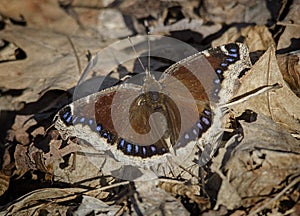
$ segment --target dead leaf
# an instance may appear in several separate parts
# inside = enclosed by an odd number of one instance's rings
[[[241,113],[248,109],[252,110],[257,113],[269,116],[276,122],[281,124],[285,127],[292,131],[300,131],[300,126],[299,122],[300,116],[300,103],[299,99],[293,92],[285,82],[278,66],[276,57],[274,47],[270,47],[265,53],[245,75],[241,79],[241,85],[236,95],[240,95],[262,86],[278,83],[282,85],[282,88],[272,91],[267,92],[249,99],[248,101],[238,104],[233,107],[236,112]]]
[[[277,23],[280,25],[284,26],[284,30],[279,39],[277,46],[277,50],[281,50],[289,48],[290,50],[299,49],[299,44],[298,46],[296,40],[299,40],[300,36],[300,12],[299,14],[300,6],[300,2],[298,1],[294,1],[290,7],[288,13],[284,19],[283,21]]]
[[[298,216],[300,213],[300,203],[296,203],[296,205],[292,208],[292,212],[291,216]]]
[[[73,212],[69,212],[73,215],[87,215],[96,214],[99,212],[104,213],[107,215],[116,215],[119,211],[121,207],[122,206],[113,205],[109,205],[102,201],[94,197],[83,195],[82,200],[80,204],[77,209]]]
[[[17,115],[15,119],[15,121],[11,129],[8,133],[8,135],[7,139],[11,141],[15,140],[23,145],[28,145],[30,142],[29,135],[27,131],[29,128],[37,124],[36,120],[33,117],[33,115],[27,115],[21,116],[23,115]]]
[[[27,172],[27,171],[36,169],[36,166],[33,160],[32,162],[27,153],[28,149],[28,146],[18,145],[17,145],[15,149],[14,156],[16,168],[15,174],[21,177],[22,176]]]
[[[174,31],[180,31],[187,30],[195,32],[201,34],[202,38],[206,38],[206,37],[215,33],[221,30],[222,26],[220,24],[210,25],[204,25],[203,20],[199,19],[193,19],[185,18],[173,24],[169,25],[164,25],[163,22],[158,22],[158,24],[150,27],[150,33],[155,34],[159,34],[157,33],[164,34],[169,34]]]
[[[122,1],[119,7],[120,11],[125,14],[128,15],[132,16],[138,19],[146,18],[150,16],[157,18],[166,8],[178,5],[180,5],[176,2],[162,1],[158,1],[138,0],[124,0],[126,1]]]
[[[9,186],[10,180],[10,176],[5,175],[4,173],[0,172],[0,196],[2,196],[7,190]]]
[[[85,155],[80,154],[82,153],[78,153],[76,154],[72,154],[66,161],[62,158],[57,158],[53,162],[53,169],[54,181],[57,181],[72,184],[79,182],[81,182],[81,185],[85,185],[87,186],[94,187],[99,186],[99,177],[101,176],[101,172],[98,167],[97,167],[88,160]]]
[[[173,215],[177,216],[182,215],[190,215],[190,214],[177,199],[173,197],[165,191],[161,189],[156,187],[157,182],[153,181],[148,181],[146,182],[137,182],[135,183],[136,189],[141,199],[137,199],[135,200],[137,204],[143,215]]]
[[[76,85],[79,79],[83,67],[87,64],[86,51],[89,50],[93,53],[106,45],[97,38],[82,37],[76,36],[71,37],[49,31],[44,31],[40,29],[24,28],[18,28],[14,27],[0,32],[0,38],[14,43],[23,49],[27,56],[24,60],[5,62],[0,64],[0,88],[18,90],[22,90],[21,94],[14,96],[10,99],[10,103],[6,103],[7,98],[0,98],[0,109],[5,110],[12,110],[16,108],[20,108],[19,104],[33,102],[39,99],[47,91],[54,89],[68,90]],[[75,49],[73,49],[73,44]]]
[[[10,178],[12,175],[13,170],[14,166],[14,162],[11,157],[10,152],[10,150],[12,146],[11,145],[5,147],[3,156],[2,161],[2,165],[0,173],[0,196],[1,196],[5,193],[8,188],[10,182]]]
[[[167,181],[160,181],[158,185],[158,187],[159,187],[170,193],[174,195],[178,195],[189,198],[191,201],[197,203],[200,207],[201,205],[201,210],[204,210],[210,208],[210,203],[208,199],[199,196],[200,189],[199,185],[186,185],[181,182],[181,183],[169,181],[165,180]]]
[[[59,161],[60,160],[65,156],[71,153],[75,153],[79,151],[80,150],[80,146],[79,145],[75,143],[69,142],[70,143],[62,148],[61,149],[62,141],[63,140],[58,140],[52,139],[49,144],[50,150],[49,152],[44,154],[45,164],[47,166],[54,163],[55,161]]]
[[[203,212],[202,216],[223,216],[228,215],[228,211],[225,206],[219,206],[221,207],[217,210],[210,210],[206,212]]]
[[[115,9],[107,9],[99,12],[99,16],[98,17],[99,23],[97,26],[100,35],[105,39],[115,39],[127,37],[133,35],[134,32],[128,26],[121,12]]]
[[[16,45],[12,43],[8,43],[7,41],[1,40],[0,41],[1,52],[0,55],[0,62],[14,61],[17,60],[17,52],[20,51],[20,48],[16,46]]]
[[[85,14],[87,9],[83,10],[75,10],[74,8],[70,12],[70,9],[65,11],[63,7],[61,7],[58,1],[52,0],[44,0],[42,4],[34,0],[23,1],[21,2],[17,0],[7,1],[9,0],[4,0],[0,2],[0,14],[10,18],[18,22],[24,22],[30,28],[47,29],[51,29],[56,32],[60,32],[70,34],[78,33],[81,27],[87,25],[86,21],[88,20],[83,18],[88,17]],[[91,16],[91,13],[95,13],[96,10],[89,9],[89,16]],[[94,14],[94,25],[97,20]]]
[[[262,50],[266,50],[270,47],[275,44],[272,35],[269,30],[266,26],[250,26],[243,28],[233,27],[226,31],[221,37],[217,39],[212,42],[212,46],[214,47],[233,42],[238,41],[242,38],[244,44],[245,43],[248,47],[250,52],[252,52]]]
[[[68,0],[66,1],[62,0],[58,1],[62,4],[65,2],[70,4],[74,7],[82,8],[86,7],[87,8],[93,8],[95,9],[100,8],[107,7],[115,1],[113,0],[85,0],[87,1],[75,0],[71,1],[71,4]]]
[[[295,52],[291,53],[282,55],[277,55],[278,65],[283,76],[283,78],[291,89],[297,96],[298,97],[300,97],[300,54],[299,50],[296,54]]]
[[[53,171],[52,168],[52,164],[46,164],[46,162],[44,156],[44,152],[40,149],[36,147],[32,142],[29,146],[17,145],[14,152],[14,157],[15,161],[16,169],[14,174],[19,176],[17,177],[19,177],[23,176],[27,171],[32,170],[38,170],[47,174],[51,176]],[[50,178],[52,177],[46,176]]]
[[[286,182],[291,175],[299,173],[300,147],[299,142],[277,124],[267,117],[259,115],[256,121],[251,123],[241,122],[244,133],[244,137],[241,143],[231,152],[230,157],[225,166],[226,180],[222,182],[218,195],[217,206],[224,205],[231,209],[241,206],[248,207],[270,195],[284,188]],[[235,200],[229,199],[229,195],[233,194],[232,189],[238,194],[239,200]]]
[[[77,194],[82,192],[86,190],[81,188],[68,188],[64,189],[58,188],[47,188],[43,189],[36,190],[26,194],[18,199],[12,204],[6,207],[0,214],[7,215],[33,215],[36,213],[48,212],[53,215],[57,214],[58,212],[63,213],[60,215],[66,215],[67,209],[68,211],[69,206],[64,206],[59,202],[64,202],[74,200],[77,196]]]
[[[200,8],[200,13],[206,20],[217,23],[224,23],[228,24],[235,23],[255,23],[258,25],[262,25],[267,23],[268,19],[271,19],[271,15],[267,7],[266,1],[260,2],[253,0],[243,1],[245,0],[237,0],[233,1],[229,0],[222,1],[213,0],[209,1],[203,1],[203,7]]]
[[[41,126],[41,127],[36,128],[35,130],[31,132],[31,135],[34,137],[36,137],[40,135],[41,136],[43,136],[45,133],[45,128]]]

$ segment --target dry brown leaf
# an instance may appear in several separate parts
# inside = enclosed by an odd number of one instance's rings
[[[15,140],[23,145],[28,145],[30,142],[29,135],[27,131],[29,128],[37,124],[36,120],[33,117],[33,115],[21,116],[23,115],[17,115],[15,119],[15,121],[11,129],[8,133],[8,135],[7,139],[11,141]]]
[[[94,197],[84,195],[82,198],[81,204],[78,207],[74,212],[69,212],[70,214],[75,215],[90,215],[95,214],[96,216],[98,212],[105,213],[105,215],[117,215],[121,207],[122,206],[113,205],[109,205],[102,201]]]
[[[212,46],[214,47],[229,43],[230,43],[241,40],[239,39],[243,37],[243,41],[248,47],[250,52],[252,52],[262,50],[266,50],[271,46],[275,44],[272,35],[269,30],[266,26],[247,26],[249,27],[241,28],[233,27],[226,31],[221,37],[217,39],[212,42]]]
[[[14,154],[15,163],[16,169],[15,174],[19,176],[23,176],[27,171],[31,170],[35,170],[36,168],[35,162],[31,160],[27,152],[28,150],[28,146],[18,145],[20,144],[18,144],[15,149]]]
[[[271,19],[271,15],[268,9],[265,1],[247,0],[249,1],[241,0],[234,0],[236,1],[228,0],[219,1],[217,0],[211,0],[209,1],[203,1],[203,7],[200,8],[200,14],[210,21],[217,23],[224,23],[228,24],[235,23],[255,23],[259,25],[267,24],[268,19]]]
[[[1,215],[35,215],[36,213],[49,212],[49,215],[55,215],[58,213],[62,213],[59,215],[65,215],[70,206],[64,206],[59,202],[64,202],[73,200],[78,196],[75,194],[85,191],[85,189],[79,188],[68,188],[64,189],[58,188],[44,188],[46,189],[41,189],[33,191],[17,199],[14,203],[7,206],[4,210],[0,212]]]
[[[29,146],[17,145],[15,150],[14,155],[16,167],[14,174],[20,177],[24,175],[27,171],[32,170],[36,170],[38,169],[37,164],[39,164],[39,161],[36,161],[37,158],[35,158],[36,153],[41,153],[41,150],[38,149],[33,146],[31,146],[30,150],[28,150]]]
[[[0,62],[13,61],[17,60],[17,53],[20,48],[16,46],[16,45],[12,43],[6,44],[8,42],[1,40],[0,41],[0,45],[1,49],[0,56]]]
[[[199,185],[186,185],[181,182],[181,183],[169,181],[160,181],[158,185],[161,188],[170,193],[174,195],[178,195],[189,198],[191,201],[197,203],[203,210],[206,209],[210,208],[210,204],[209,200],[203,197],[198,196],[199,194],[200,189]]]
[[[210,210],[206,212],[203,212],[202,216],[223,216],[228,215],[228,211],[225,206],[219,206],[221,207],[216,210]],[[232,216],[231,214],[230,216]]]
[[[0,13],[7,17],[9,17],[16,21],[21,22],[21,21],[25,22],[30,27],[49,28],[49,26],[59,31],[64,32],[67,30],[70,32],[74,32],[78,27],[76,21],[62,10],[57,3],[57,1],[49,0],[43,1],[43,5],[39,2],[33,0],[25,1],[11,0],[13,1],[6,0],[0,1]]]
[[[261,95],[256,96],[248,100],[233,107],[236,112],[241,113],[248,109],[253,110],[254,112],[269,116],[276,122],[281,124],[292,131],[300,131],[300,126],[299,122],[300,116],[300,99],[296,96],[283,79],[282,75],[278,66],[276,57],[274,47],[270,47],[264,54],[246,74],[241,79],[241,85],[236,95],[240,95],[255,89],[262,86],[278,83],[282,85],[282,88],[272,91],[267,92]]]
[[[134,32],[129,27],[120,11],[119,11],[115,9],[106,9],[101,11],[100,10],[98,18],[99,22],[97,26],[99,33],[103,38],[104,39],[115,39],[127,37],[133,35]]]
[[[144,34],[145,30],[144,26],[140,27],[138,20],[142,19],[147,20],[149,27],[151,33],[156,34],[169,33],[173,31],[189,30],[199,32],[204,35],[203,38],[221,29],[221,25],[219,24],[210,27],[206,26],[202,26],[203,22],[195,11],[195,10],[199,5],[199,1],[195,0],[186,0],[184,3],[179,1],[163,1],[133,0],[128,0],[126,1],[122,1],[119,7],[121,12],[126,15],[130,15],[131,18],[136,31]]]
[[[281,190],[285,186],[284,182],[288,180],[291,175],[299,173],[300,169],[298,161],[300,160],[300,143],[277,124],[267,117],[258,114],[257,121],[251,123],[241,122],[244,133],[244,137],[242,141],[233,151],[228,161],[225,166],[226,176],[226,181],[223,181],[219,191],[217,205],[224,205],[231,209],[241,206],[248,207],[263,199],[264,196],[269,196],[277,191]],[[234,199],[227,197],[232,194],[238,194],[239,199]]]
[[[0,171],[0,196],[2,196],[7,190],[9,186],[10,180],[10,176],[8,176]]]
[[[99,186],[99,178],[101,174],[100,170],[93,164],[88,160],[86,156],[79,153],[75,154],[72,154],[68,160],[69,161],[65,161],[61,158],[54,161],[53,165],[54,177],[54,181],[57,181],[72,184],[79,182],[82,185],[93,187]],[[62,169],[61,164],[65,164],[65,165]]]
[[[297,203],[296,204],[292,209],[292,213],[291,216],[296,216],[300,215],[300,203],[299,202]]]
[[[138,19],[146,18],[149,16],[156,18],[168,7],[179,5],[177,2],[159,1],[138,0],[124,0],[126,1],[122,1],[119,7],[120,11],[125,14],[128,15],[132,16]]]
[[[299,44],[297,47],[297,43],[296,40],[299,40],[300,36],[300,12],[299,14],[300,6],[300,2],[298,1],[293,1],[293,3],[289,8],[288,14],[287,15],[282,22],[277,23],[285,27],[283,32],[280,37],[277,46],[277,50],[285,49],[288,48],[295,49],[295,48],[299,49]]]
[[[12,175],[13,170],[15,166],[15,163],[10,153],[12,146],[13,145],[9,145],[5,147],[3,155],[3,158],[1,158],[2,164],[1,163],[0,178],[0,196],[3,195],[8,188],[10,182],[10,178]]]
[[[185,18],[175,23],[170,25],[166,25],[165,26],[163,22],[158,22],[158,24],[150,27],[150,33],[155,34],[159,33],[160,34],[168,34],[173,31],[178,31],[189,30],[201,34],[202,38],[206,38],[206,37],[215,33],[221,30],[222,26],[221,24],[209,25],[205,25],[203,24],[203,20],[199,19],[193,19]]]
[[[75,7],[82,8],[93,8],[95,9],[109,6],[110,4],[114,2],[114,0],[87,0],[83,1],[79,0],[73,0],[72,2],[71,0],[71,5]],[[66,3],[70,3],[70,1],[60,0],[60,3],[63,3],[65,1]]]
[[[283,76],[283,78],[294,93],[299,97],[300,97],[300,51],[292,53],[281,55],[277,55],[278,63],[281,72]]]
[[[176,216],[187,215],[191,215],[177,199],[173,197],[165,191],[161,189],[156,187],[156,182],[154,181],[148,181],[146,182],[137,182],[135,183],[136,189],[141,199],[142,200],[136,199],[137,205],[141,211],[143,215],[172,215]]]
[[[52,175],[51,173],[53,172],[52,168],[52,164],[47,163],[45,163],[50,161],[46,161],[47,158],[42,150],[38,148],[33,144],[35,143],[31,143],[29,146],[25,146],[18,144],[15,149],[14,154],[15,163],[16,169],[14,174],[18,175],[19,177],[24,175],[27,171],[32,170],[38,170],[43,172],[47,174],[47,179],[49,176],[50,180]]]
[[[45,134],[45,128],[41,126],[35,129],[35,130],[31,132],[31,134],[33,137],[42,136]]]
[[[76,36],[70,37],[49,31],[44,31],[39,29],[25,28],[15,28],[8,30],[0,31],[0,38],[4,39],[13,43],[22,48],[27,55],[26,59],[13,62],[5,62],[0,64],[0,88],[19,90],[23,90],[22,94],[12,97],[10,103],[6,103],[7,98],[3,97],[0,98],[0,109],[12,110],[16,107],[21,108],[15,104],[19,104],[33,102],[37,100],[47,91],[54,89],[59,89],[66,90],[75,86],[80,76],[82,68],[87,64],[86,51],[90,49],[92,53],[106,45],[96,38],[80,37]],[[72,47],[74,44],[76,54]],[[79,61],[77,63],[77,55]]]
[[[63,140],[53,140],[55,139],[51,140],[49,144],[50,150],[49,152],[44,154],[43,156],[45,160],[45,165],[47,166],[61,159],[65,156],[71,153],[75,153],[79,151],[80,150],[80,146],[74,143],[70,142],[69,143],[69,144],[62,148],[61,149],[62,141]]]

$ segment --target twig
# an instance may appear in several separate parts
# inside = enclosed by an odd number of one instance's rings
[[[275,201],[279,199],[285,192],[295,185],[300,182],[300,175],[299,177],[293,180],[292,182],[273,198],[260,207],[255,210],[248,215],[249,216],[253,216],[258,215],[256,214],[260,212],[266,208]]]

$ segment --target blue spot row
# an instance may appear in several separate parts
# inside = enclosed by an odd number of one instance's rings
[[[153,144],[149,146],[141,146],[134,144],[128,142],[121,138],[120,137],[118,144],[117,143],[117,148],[127,155],[138,156],[144,158],[150,157],[154,155],[161,155],[165,153],[166,153],[166,149],[162,147],[162,148],[157,147],[155,144]]]
[[[87,118],[85,117],[81,117],[73,115],[69,106],[67,106],[62,110],[60,115],[62,120],[67,126],[71,125],[80,124],[87,124],[91,129],[92,130],[99,133],[100,137],[101,137],[105,138],[107,142],[113,144],[115,140],[114,136],[108,131],[104,130],[103,126],[100,124],[96,124],[94,119]]]
[[[214,80],[214,83],[218,85],[220,84],[223,79],[223,72],[227,70],[227,67],[231,64],[235,63],[239,58],[239,48],[237,44],[229,44],[225,45],[225,49],[229,52],[228,53],[219,66],[215,71],[218,76],[218,78]],[[219,86],[214,90],[214,96],[217,96],[219,92],[220,88]]]
[[[192,140],[196,140],[196,139],[201,137],[204,132],[211,126],[212,112],[208,109],[204,109],[203,112],[198,121],[188,132],[184,133],[183,138],[182,136],[177,144],[177,147],[183,146],[184,145]]]

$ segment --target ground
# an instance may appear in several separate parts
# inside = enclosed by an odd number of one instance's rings
[[[172,0],[114,0],[82,1],[74,0],[16,1],[0,0],[0,168],[0,215],[207,215],[300,215],[299,189],[300,175],[299,163],[300,159],[300,91],[299,48],[300,28],[299,1],[258,1]],[[244,44],[249,50],[243,54],[252,61],[234,80],[233,93],[223,106],[226,110],[222,119],[225,131],[213,157],[203,166],[196,154],[185,164],[146,178],[143,182],[117,176],[113,171],[117,163],[110,161],[109,167],[97,168],[86,152],[90,154],[100,153],[89,145],[83,144],[73,136],[65,140],[63,134],[64,124],[61,129],[53,119],[61,108],[78,98],[88,98],[81,85],[88,78],[84,75],[101,77],[103,83],[100,90],[119,85],[148,67],[149,41],[154,44],[157,38],[153,36],[176,39],[189,46],[191,53],[236,42]],[[151,58],[151,69],[162,70],[186,57],[180,52],[171,51],[165,53],[157,48],[167,59]],[[120,56],[107,55],[107,47],[119,50],[129,50],[130,55]],[[128,167],[121,166],[123,173],[129,174]],[[116,61],[128,57],[127,62]],[[198,148],[195,153],[204,152]],[[136,60],[139,54],[141,63]],[[143,172],[138,168],[135,172]]]

